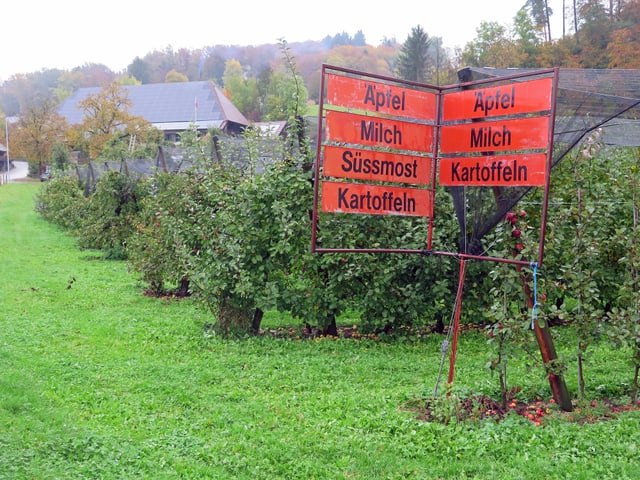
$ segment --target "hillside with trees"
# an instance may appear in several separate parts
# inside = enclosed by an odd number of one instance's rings
[[[418,25],[424,38],[417,39],[413,30],[405,39],[390,38],[375,46],[368,44],[361,30],[352,35],[344,32],[326,36],[323,40],[289,43],[311,100],[317,100],[321,64],[326,63],[385,75],[400,76],[403,68],[399,63],[406,54],[403,49],[420,48],[414,44],[416,40],[424,43],[422,81],[441,84],[456,81],[455,71],[464,66],[525,67],[637,68],[640,61],[635,53],[640,45],[640,3],[636,0],[574,0],[564,13],[549,10],[546,0],[526,0],[510,26],[484,20],[477,26],[475,39],[461,49],[451,50],[437,37],[432,37]],[[254,46],[216,45],[193,49],[167,47],[163,50],[152,51],[141,57],[134,57],[124,72],[114,72],[101,64],[85,64],[68,71],[50,69],[14,75],[3,83],[0,89],[0,107],[7,116],[17,115],[26,110],[31,102],[49,98],[60,102],[77,88],[104,85],[110,82],[160,83],[168,81],[182,81],[211,80],[220,86],[225,86],[225,76],[231,61],[240,68],[246,91],[258,96],[267,89],[270,81],[281,69],[281,60],[277,43]],[[563,32],[550,32],[550,19],[563,15]],[[246,102],[248,110],[242,112],[253,120],[261,120],[264,112],[251,111],[251,102]]]

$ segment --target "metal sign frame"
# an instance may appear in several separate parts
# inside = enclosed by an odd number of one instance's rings
[[[543,260],[553,143],[555,111],[558,82],[558,68],[544,69],[502,77],[444,86],[425,84],[323,64],[322,69],[315,175],[311,250],[318,253],[400,253],[454,256],[458,258],[541,266]],[[434,207],[438,185],[490,187],[498,185],[539,187],[544,189],[537,258],[532,261],[436,250],[432,249]],[[320,213],[325,214],[372,214],[428,217],[424,248],[338,248],[319,246]],[[456,169],[458,183],[444,183],[441,178],[454,167],[466,173],[462,177]],[[352,168],[356,159],[369,170]]]

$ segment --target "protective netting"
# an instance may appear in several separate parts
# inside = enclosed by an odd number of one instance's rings
[[[121,161],[92,161],[81,164],[76,164],[74,168],[74,172],[84,186],[85,195],[89,195],[93,190],[97,181],[106,173],[110,171],[115,171],[130,176],[149,176],[159,171],[164,172],[178,173],[190,167],[192,163],[187,157],[181,149],[169,147],[161,147],[156,158],[138,159],[125,159]]]
[[[159,165],[158,159],[127,159],[117,162],[91,162],[75,165],[74,172],[84,186],[85,195],[89,195],[93,190],[97,181],[106,173],[110,171],[114,171],[128,175],[149,175],[158,170],[163,170]]]
[[[554,144],[552,163],[554,167],[570,152],[594,131],[598,130],[602,141],[607,145],[624,146],[640,146],[640,70],[574,69],[560,68],[555,117]],[[449,189],[453,201],[461,231],[460,252],[476,255],[485,254],[482,240],[526,194],[530,192],[532,187],[453,187]],[[460,82],[472,82],[480,80],[510,76],[535,71],[524,69],[466,68],[458,72]]]

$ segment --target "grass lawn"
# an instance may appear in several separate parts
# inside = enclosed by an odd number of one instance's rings
[[[143,287],[123,262],[101,261],[97,252],[77,250],[74,240],[39,218],[33,210],[33,197],[40,183],[0,185],[0,479],[457,479],[640,479],[640,411],[623,412],[607,421],[576,422],[557,412],[547,416],[540,427],[520,415],[510,414],[502,421],[488,420],[445,424],[419,420],[410,407],[432,395],[440,360],[441,335],[411,340],[287,340],[265,337],[231,341],[209,336],[203,327],[212,317],[193,300],[152,299],[141,294]],[[456,367],[455,395],[486,394],[497,397],[498,382],[485,367],[488,350],[484,336],[474,331],[461,334]],[[610,350],[605,344],[595,347],[589,359],[587,378],[593,393],[621,394],[633,375],[621,351]],[[539,369],[528,370],[524,364],[510,367],[511,381],[522,388],[521,396],[549,398],[549,385]],[[570,332],[562,332],[557,347],[570,358]],[[567,377],[570,390],[575,391],[575,366],[571,362]],[[281,323],[277,313],[271,312],[266,326]]]

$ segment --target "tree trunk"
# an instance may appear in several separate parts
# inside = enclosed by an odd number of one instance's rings
[[[546,21],[547,37],[547,41],[550,43],[552,39],[551,31],[551,27],[549,11],[548,0],[545,0],[545,17]]]
[[[258,335],[260,332],[260,327],[264,312],[260,309],[258,307],[254,312],[254,314],[252,322],[251,331],[254,335]]]
[[[322,334],[328,336],[337,336],[338,334],[336,320],[335,315],[331,314],[328,318],[328,322],[322,331]]]
[[[216,317],[216,329],[221,336],[226,337],[242,336],[250,333],[252,321],[252,313],[254,309],[243,306],[239,306],[234,303],[234,299],[225,297],[221,301],[217,308]]]
[[[506,409],[508,400],[507,381],[507,362],[505,358],[503,365],[502,362],[502,358],[499,359],[501,364],[499,373],[499,377],[501,392],[501,404],[504,409]]]
[[[583,365],[583,355],[579,352],[577,356],[578,381],[578,397],[582,400],[584,397],[585,389],[585,385]]]
[[[578,15],[577,4],[577,0],[573,0],[573,12],[574,28],[574,32],[577,44],[581,43],[579,42],[578,21]]]
[[[612,24],[614,21],[614,0],[609,0],[609,19]]]
[[[180,279],[180,281],[176,292],[178,297],[185,297],[189,295],[189,282],[188,278],[184,277]]]
[[[632,390],[631,399],[632,404],[635,405],[638,400],[639,384],[640,364],[636,364]]]

